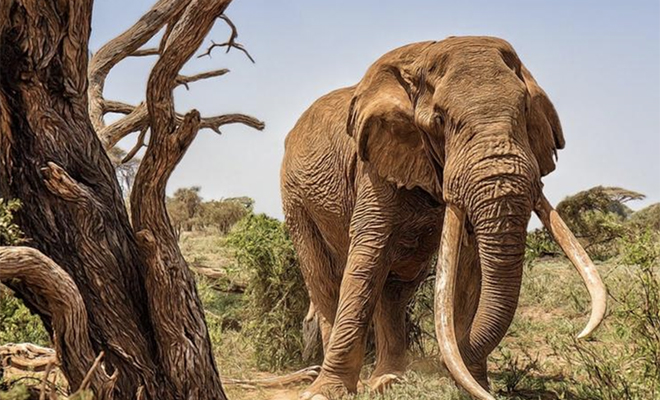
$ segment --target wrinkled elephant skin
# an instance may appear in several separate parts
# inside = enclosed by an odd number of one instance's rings
[[[370,381],[380,390],[401,377],[406,370],[406,307],[418,286],[425,278],[442,239],[444,214],[455,217],[454,242],[440,262],[442,276],[453,276],[452,285],[440,285],[435,297],[452,311],[436,315],[437,323],[450,316],[441,333],[456,346],[441,345],[454,359],[452,376],[476,398],[491,398],[487,391],[486,358],[504,337],[516,310],[521,281],[527,223],[542,194],[541,177],[555,170],[554,155],[565,143],[554,106],[506,41],[490,37],[451,37],[442,41],[416,43],[390,51],[374,63],[356,86],[336,90],[320,98],[303,114],[287,138],[281,173],[281,187],[284,211],[311,299],[323,321],[324,362],[319,377],[305,393],[306,398],[321,395],[332,398],[356,391],[369,327],[373,323],[376,340],[376,365]],[[447,265],[457,265],[451,275],[444,274]]]

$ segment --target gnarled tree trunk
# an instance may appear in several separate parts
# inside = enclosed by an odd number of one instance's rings
[[[21,199],[22,207],[16,221],[29,239],[28,248],[0,249],[0,280],[13,288],[33,311],[38,313],[51,333],[64,371],[73,390],[79,387],[98,354],[104,353],[102,368],[97,368],[88,384],[100,399],[226,399],[213,358],[203,312],[192,276],[182,256],[165,210],[165,184],[200,128],[239,122],[261,129],[262,123],[247,116],[233,115],[202,119],[195,109],[183,117],[174,112],[172,92],[176,85],[197,80],[177,73],[198,48],[216,19],[221,16],[231,0],[161,0],[135,26],[97,53],[89,74],[95,85],[88,95],[88,46],[92,6],[92,0],[2,0],[0,10],[0,197]],[[167,31],[159,49],[143,51],[160,57],[150,77],[146,103],[136,107],[102,100],[103,81],[112,65],[135,52],[164,25]],[[138,172],[131,197],[132,225],[112,165],[105,152],[109,142],[135,131],[151,131],[146,154]],[[104,127],[103,114],[119,108],[128,115],[126,120],[140,124]],[[100,140],[96,130],[105,130],[106,136]],[[90,110],[94,116],[94,127],[90,119]]]

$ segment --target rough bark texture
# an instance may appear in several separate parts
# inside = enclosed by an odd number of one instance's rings
[[[41,314],[50,316],[53,341],[58,350],[56,354],[68,381],[74,387],[81,386],[87,371],[91,369],[96,357],[89,337],[88,323],[85,304],[75,284],[69,275],[50,259],[37,250],[29,247],[0,247],[0,281],[19,280],[29,288],[34,305]],[[114,379],[101,372],[91,375],[91,385],[100,398],[106,398],[113,385]]]
[[[165,210],[165,187],[168,178],[202,125],[196,109],[181,117],[173,109],[172,90],[176,85],[194,81],[195,77],[181,78],[178,72],[232,0],[161,0],[138,23],[137,36],[134,27],[97,53],[89,72],[92,85],[88,98],[88,49],[92,4],[91,0],[50,1],[8,0],[0,3],[0,197],[20,199],[23,205],[17,221],[34,249],[20,249],[23,258],[9,250],[0,250],[0,279],[10,285],[42,319],[52,335],[73,390],[78,388],[98,353],[104,352],[103,365],[91,378],[90,384],[100,398],[129,399],[226,399],[213,358],[202,309],[192,276],[180,252]],[[112,165],[90,119],[89,109],[98,128],[103,130],[103,114],[108,108],[102,100],[103,80],[112,66],[131,53],[156,54],[138,48],[167,23],[166,33],[158,53],[160,57],[150,78],[146,104],[126,112],[141,112],[151,132],[148,150],[137,176],[131,201],[134,227],[130,223]],[[243,115],[229,120],[263,128],[262,122]],[[50,273],[52,279],[49,284],[41,280]]]
[[[156,386],[157,378],[153,347],[146,338],[152,336],[147,310],[136,243],[111,165],[87,117],[86,71],[91,2],[72,2],[66,6],[49,2],[10,2],[3,2],[0,47],[2,58],[0,77],[1,130],[0,145],[1,154],[0,189],[2,197],[21,199],[23,206],[18,216],[18,223],[33,245],[60,265],[76,281],[90,316],[89,334],[94,348],[106,350],[106,360],[119,374],[119,397],[133,395],[143,380]],[[12,285],[34,309],[37,303],[22,285]],[[50,315],[40,314],[48,327],[52,324]]]
[[[149,266],[146,271],[146,287],[149,294],[148,303],[158,345],[158,357],[163,365],[168,380],[194,398],[204,398],[207,392],[222,393],[204,320],[204,312],[196,291],[195,280],[180,251],[176,236],[168,218],[165,203],[167,180],[195,137],[199,129],[200,116],[197,110],[190,111],[178,127],[173,102],[173,91],[179,71],[196,50],[213,25],[213,21],[224,11],[230,1],[193,1],[164,40],[160,57],[153,70],[147,85],[147,102],[151,123],[151,136],[148,148],[137,174],[131,198],[132,219],[144,263]],[[197,370],[193,376],[189,372],[192,368]]]

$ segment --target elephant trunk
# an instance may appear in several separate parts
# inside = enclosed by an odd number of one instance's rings
[[[476,381],[467,368],[461,355],[457,342],[454,323],[454,297],[457,274],[459,266],[460,247],[464,233],[465,213],[459,208],[452,204],[448,204],[445,211],[444,224],[437,266],[435,292],[435,323],[436,333],[445,364],[456,381],[463,388],[473,397],[480,400],[495,400],[492,396]]]
[[[504,336],[513,318],[517,306],[522,277],[522,265],[524,256],[525,230],[531,211],[525,215],[506,215],[476,224],[475,229],[482,271],[482,288],[477,311],[467,341],[460,349],[456,337],[454,321],[455,306],[454,300],[457,272],[459,267],[460,248],[465,232],[466,213],[453,204],[447,204],[436,278],[435,316],[436,332],[445,364],[456,381],[461,386],[476,399],[487,400],[495,399],[486,391],[486,376],[474,376],[468,366],[475,365],[494,349]],[[492,230],[497,227],[502,228],[493,234]],[[488,209],[499,208],[495,205],[489,205]],[[496,211],[490,211],[483,215],[490,215]]]
[[[468,366],[478,370],[477,366],[499,343],[510,326],[517,307],[522,278],[527,227],[535,203],[541,191],[538,166],[517,143],[512,140],[505,130],[503,134],[492,133],[481,142],[477,141],[471,150],[480,150],[467,157],[471,160],[462,176],[467,175],[461,189],[464,209],[475,234],[482,277],[478,306],[467,338],[461,349]],[[486,375],[474,377],[486,384]],[[487,140],[493,137],[498,138],[493,141]]]
[[[445,199],[447,203],[437,268],[436,287],[436,332],[445,363],[456,381],[475,398],[485,400],[494,399],[487,391],[487,381],[484,369],[479,365],[503,338],[512,321],[517,307],[521,285],[527,225],[533,209],[552,234],[582,277],[592,298],[592,310],[589,322],[579,337],[587,336],[599,325],[606,311],[606,289],[589,257],[541,192],[539,174],[535,164],[526,159],[523,152],[517,151],[516,146],[509,142],[490,146],[494,151],[471,162],[459,174],[460,169],[447,167]],[[456,335],[454,321],[454,296],[462,239],[469,224],[473,229],[477,243],[482,276],[478,307],[468,334],[459,345]]]
[[[455,175],[462,183],[457,190],[445,197],[448,201],[441,244],[436,291],[436,329],[445,361],[454,378],[474,397],[480,399],[493,399],[487,392],[487,378],[481,364],[485,358],[501,341],[510,325],[516,310],[521,285],[527,225],[540,188],[539,174],[535,164],[528,161],[521,151],[516,151],[515,146],[509,142],[490,147],[499,153],[489,153],[468,164],[467,170]],[[482,275],[478,306],[469,334],[459,348],[456,339],[454,323],[454,288],[460,250],[461,237],[466,227],[462,218],[467,218],[474,231],[477,243]]]
[[[512,321],[517,308],[522,279],[527,225],[532,211],[527,205],[529,198],[515,198],[502,199],[487,206],[487,216],[478,216],[471,218],[474,227],[482,273],[481,292],[478,306],[463,353],[466,360],[474,364],[478,363],[494,350],[506,333]],[[476,376],[481,382],[486,383],[486,376]],[[517,212],[502,210],[502,208],[516,208]],[[498,212],[502,214],[491,219],[490,215],[497,215]],[[516,206],[511,206],[511,203],[520,203]]]

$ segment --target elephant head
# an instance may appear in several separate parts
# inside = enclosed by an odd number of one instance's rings
[[[590,321],[582,336],[589,334],[599,323],[605,312],[605,289],[595,269],[581,247],[543,196],[541,178],[554,170],[556,151],[564,147],[564,140],[558,116],[551,102],[507,42],[492,37],[451,37],[440,42],[423,42],[399,48],[381,57],[368,71],[356,89],[351,104],[347,129],[355,141],[359,158],[370,165],[375,173],[400,187],[423,189],[446,204],[436,289],[436,326],[441,349],[447,365],[456,381],[477,398],[492,399],[470,373],[468,367],[491,352],[502,339],[514,316],[520,291],[527,225],[532,212],[536,211],[581,273],[592,296],[593,307]],[[479,304],[467,338],[456,338],[454,323],[454,288],[461,237],[467,229],[473,232],[477,242],[482,275]]]

